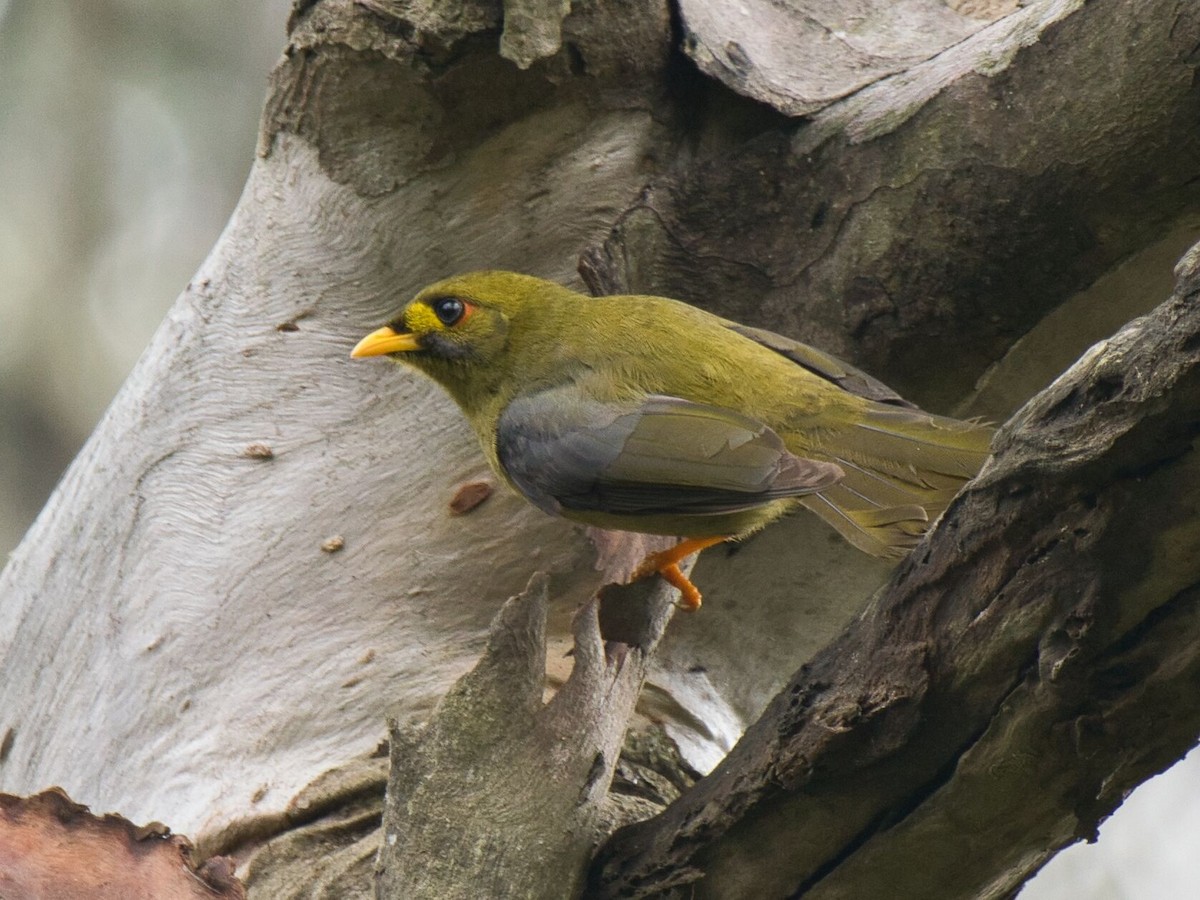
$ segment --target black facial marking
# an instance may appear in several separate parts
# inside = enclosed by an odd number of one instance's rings
[[[449,360],[465,360],[475,357],[475,350],[468,345],[454,340],[441,334],[433,333],[427,333],[421,339],[422,348],[437,357]]]

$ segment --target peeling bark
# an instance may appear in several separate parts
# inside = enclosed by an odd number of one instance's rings
[[[60,900],[94,900],[98,897],[152,897],[164,900],[246,900],[243,886],[233,875],[233,861],[219,856],[196,866],[190,842],[156,821],[140,827],[117,815],[95,816],[84,806],[72,802],[60,789],[50,789],[27,799],[0,793],[0,896],[11,899],[50,897]]]

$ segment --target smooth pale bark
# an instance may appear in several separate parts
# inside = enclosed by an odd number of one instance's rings
[[[1014,10],[1017,4],[1011,0],[958,5],[935,0],[809,0],[805,2],[744,2],[740,0],[681,0],[679,5],[684,49],[702,71],[738,92],[772,106],[790,116],[809,114],[878,80],[910,68],[933,57],[987,25],[989,21]],[[796,54],[795,47],[805,47],[805,53]]]

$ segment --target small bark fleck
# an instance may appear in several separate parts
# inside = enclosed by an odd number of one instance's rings
[[[458,486],[449,504],[451,515],[462,515],[472,511],[488,499],[492,494],[494,490],[492,483],[485,480],[480,480],[465,483]]]

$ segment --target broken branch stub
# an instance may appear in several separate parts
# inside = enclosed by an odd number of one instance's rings
[[[541,704],[545,675],[545,626],[549,578],[539,572],[523,593],[509,600],[494,620],[484,656],[443,698],[428,725],[415,735],[391,722],[391,772],[383,822],[384,836],[376,867],[376,891],[379,898],[559,897],[576,895],[593,852],[614,824],[607,793],[650,657],[672,613],[674,593],[656,579],[625,586],[610,585],[577,613],[574,624],[574,666],[570,676],[550,702]],[[615,608],[603,616],[622,640],[607,639],[601,628],[600,603]]]

